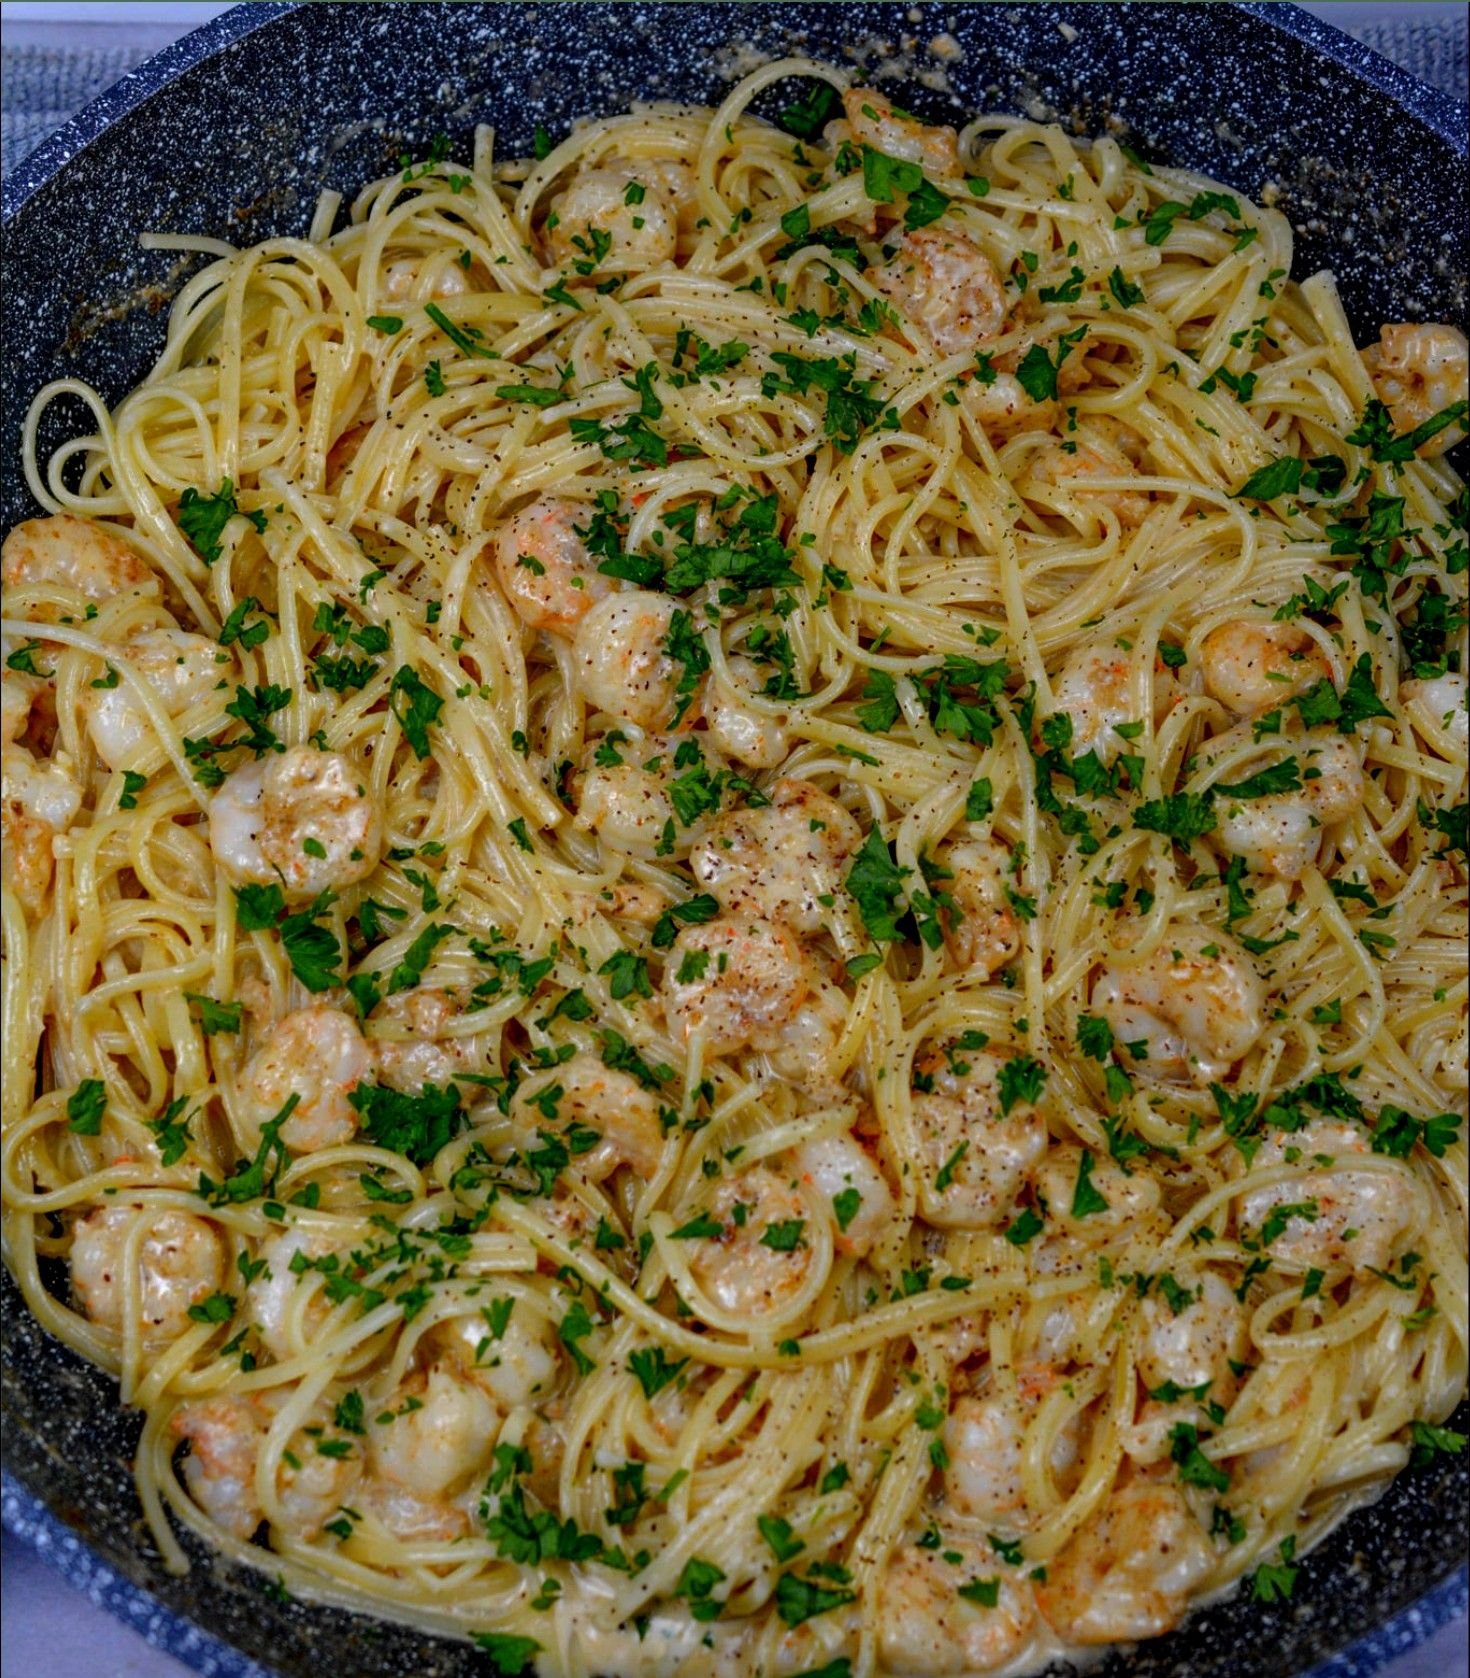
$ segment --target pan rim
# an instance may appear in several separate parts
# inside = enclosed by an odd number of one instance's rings
[[[3,1475],[0,1516],[6,1529],[74,1583],[81,1583],[89,1598],[191,1668],[223,1678],[276,1678],[275,1670],[247,1655],[121,1572],[7,1468]],[[96,139],[200,64],[299,9],[305,0],[250,0],[183,36],[108,88],[21,161],[2,185],[0,221],[8,231],[35,196],[61,176]],[[1231,0],[1232,8],[1305,45],[1414,118],[1461,157],[1467,156],[1467,105],[1423,83],[1333,25],[1283,0]],[[1460,1562],[1417,1598],[1302,1674],[1300,1678],[1371,1678],[1391,1661],[1465,1615],[1470,1597],[1470,1568]],[[75,1563],[85,1557],[82,1581]]]
[[[181,38],[114,83],[21,161],[0,189],[0,225],[8,226],[30,200],[65,169],[92,141],[198,63],[299,8],[305,0],[253,0],[236,6]],[[1434,134],[1463,156],[1470,154],[1466,104],[1416,79],[1380,54],[1288,0],[1228,0],[1232,7],[1308,46],[1423,122]]]

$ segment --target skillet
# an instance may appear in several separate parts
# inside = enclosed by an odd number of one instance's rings
[[[140,230],[204,232],[242,242],[303,230],[321,187],[351,192],[445,131],[461,156],[477,120],[494,122],[500,155],[526,154],[538,122],[558,137],[574,117],[654,96],[712,102],[744,64],[790,51],[870,65],[897,58],[906,73],[884,89],[929,121],[996,107],[1119,137],[1147,156],[1199,168],[1257,197],[1266,187],[1297,228],[1296,274],[1331,266],[1360,341],[1387,319],[1465,319],[1466,263],[1466,110],[1291,5],[313,5],[258,3],[237,7],[121,81],[28,159],[5,185],[6,306],[0,313],[0,513],[6,526],[35,512],[16,467],[20,429],[32,393],[51,377],[84,376],[115,402],[143,375],[163,336],[162,308],[193,267],[175,254],[137,250]],[[184,1580],[166,1575],[143,1527],[129,1472],[139,1423],[117,1407],[114,1383],[39,1330],[7,1272],[0,1283],[0,1395],[6,1459],[4,1518],[100,1600],[181,1659],[221,1678],[465,1678],[488,1669],[475,1651],[368,1618],[277,1598],[262,1575],[231,1570],[185,1541],[197,1564]],[[1303,1564],[1292,1601],[1270,1607],[1241,1599],[1199,1613],[1171,1636],[1106,1657],[1097,1678],[1242,1678],[1257,1674],[1363,1678],[1465,1609],[1470,1460],[1442,1455],[1405,1473],[1375,1506],[1358,1512]],[[85,423],[80,404],[52,404],[40,454]],[[936,58],[927,43],[949,35],[960,55]]]

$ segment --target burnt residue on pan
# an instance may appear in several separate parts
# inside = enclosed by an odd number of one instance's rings
[[[1076,5],[629,5],[253,6],[238,8],[136,72],[7,181],[7,297],[0,315],[5,524],[35,511],[14,464],[29,399],[51,377],[83,375],[116,401],[143,375],[162,342],[161,309],[198,264],[174,251],[139,251],[139,231],[202,233],[239,242],[303,231],[324,186],[349,194],[443,130],[464,158],[476,122],[492,122],[502,157],[527,153],[538,123],[556,136],[578,117],[649,97],[711,102],[750,65],[794,51],[862,66],[907,106],[932,119],[997,107],[1120,138],[1148,158],[1190,165],[1280,204],[1298,229],[1297,273],[1331,266],[1361,341],[1387,319],[1462,317],[1466,267],[1465,197],[1464,111],[1287,6]],[[117,1407],[115,1383],[43,1334],[7,1274],[0,1285],[4,1340],[0,1393],[12,1486],[4,1511],[82,1585],[158,1642],[218,1678],[336,1674],[349,1678],[468,1678],[487,1669],[474,1651],[364,1617],[279,1599],[266,1575],[232,1569],[186,1540],[196,1566],[185,1579],[165,1575],[143,1527],[129,1472],[139,1421]],[[1229,1602],[1196,1615],[1179,1633],[1103,1660],[1097,1678],[1217,1678],[1302,1673],[1330,1658],[1322,1678],[1360,1678],[1463,1606],[1464,1585],[1452,1583],[1470,1506],[1470,1459],[1446,1456],[1409,1471],[1305,1561],[1290,1603]],[[47,414],[41,454],[92,421],[71,399]]]

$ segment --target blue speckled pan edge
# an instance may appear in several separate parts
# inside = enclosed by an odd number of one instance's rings
[[[106,1610],[154,1646],[206,1678],[279,1678],[276,1674],[158,1601],[154,1596],[117,1572],[7,1470],[0,1478],[0,1517],[6,1530],[32,1547],[42,1560],[97,1607]]]
[[[68,1523],[7,1472],[1,1509],[5,1526],[27,1541],[93,1600],[133,1626],[158,1647],[211,1678],[272,1678],[272,1670],[215,1637],[104,1560]],[[39,190],[109,128],[189,70],[296,9],[277,0],[259,0],[228,13],[167,49],[110,89],[23,162],[3,185],[6,222]],[[1287,4],[1250,4],[1232,8],[1291,38],[1377,92],[1461,155],[1466,151],[1466,106],[1425,86],[1337,30]],[[1463,1565],[1357,1640],[1310,1669],[1311,1678],[1367,1678],[1466,1611],[1467,1575]],[[1302,1614],[1329,1613],[1334,1581],[1320,1573],[1300,1590]],[[1417,1520],[1443,1536],[1446,1507],[1420,1493]],[[399,1674],[451,1671],[432,1660],[396,1668]],[[1140,1651],[1137,1670],[1164,1671],[1152,1652]],[[1413,1504],[1414,1489],[1405,1483],[1386,1502]],[[1403,1545],[1408,1528],[1401,1513],[1389,1543]],[[1107,1661],[1108,1675],[1135,1670],[1132,1660]],[[1257,1670],[1243,1651],[1235,1657],[1235,1673]],[[1220,1671],[1218,1648],[1198,1670]],[[260,1600],[258,1617],[268,1623],[273,1608]],[[1180,1674],[1195,1670],[1192,1663],[1169,1668]],[[688,8],[691,23],[707,8]],[[627,8],[630,19],[646,8]],[[933,14],[952,9],[931,5]],[[1331,1643],[1330,1631],[1316,1644]],[[307,1669],[292,1660],[292,1672]]]
[[[1352,38],[1318,16],[1283,0],[1242,0],[1238,8],[1260,18],[1309,45],[1328,58],[1349,69],[1421,119],[1452,146],[1465,151],[1470,105],[1426,84],[1364,44]]]
[[[177,40],[121,78],[69,120],[19,163],[0,185],[0,210],[8,223],[25,201],[64,167],[93,139],[174,79],[223,48],[293,9],[300,0],[247,0]]]

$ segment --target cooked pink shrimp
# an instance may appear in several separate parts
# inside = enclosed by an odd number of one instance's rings
[[[624,161],[579,170],[552,200],[543,236],[548,262],[558,267],[577,262],[590,263],[594,272],[640,272],[672,261],[677,254],[682,209],[694,197],[692,172],[674,160]]]
[[[372,1073],[373,1055],[352,1017],[340,1009],[320,1004],[286,1014],[270,1028],[239,1080],[242,1115],[252,1134],[277,1115],[288,1098],[297,1097],[297,1104],[280,1131],[281,1140],[295,1153],[306,1153],[348,1142],[357,1131],[358,1117],[348,1097]]]
[[[689,1268],[700,1288],[725,1312],[757,1317],[767,1310],[779,1309],[800,1290],[810,1267],[812,1253],[805,1241],[766,1240],[773,1227],[802,1224],[813,1209],[805,1195],[794,1190],[787,1177],[766,1166],[754,1166],[735,1177],[721,1180],[702,1202],[701,1211],[721,1226],[721,1234],[689,1240]]]
[[[701,778],[701,794],[718,788],[724,764],[716,752],[697,747],[692,736],[649,736],[635,742],[617,729],[590,744],[584,759],[591,765],[573,777],[571,787],[576,806],[575,828],[596,836],[607,850],[646,861],[683,856],[709,825],[711,814],[702,795],[692,821],[686,822],[676,800],[676,786],[687,774]],[[661,902],[652,919],[667,905]]]
[[[868,270],[866,277],[894,303],[911,327],[915,328],[942,357],[965,354],[1002,334],[1008,307],[1003,287],[986,252],[959,231],[923,228],[905,233],[897,240],[894,254],[883,265]]]
[[[1113,510],[1125,532],[1138,528],[1152,505],[1148,492],[1091,488],[1090,480],[1105,478],[1138,477],[1141,441],[1128,427],[1103,415],[1080,422],[1076,436],[1042,446],[1029,462],[1028,473],[1033,480],[1081,498],[1082,508],[1094,502]]]
[[[944,1473],[945,1504],[958,1514],[1022,1529],[1032,1524],[1035,1513],[1027,1508],[1024,1489],[1023,1458],[1026,1434],[1044,1397],[1062,1378],[1056,1371],[1026,1365],[1026,1378],[1014,1392],[994,1387],[955,1399],[942,1436],[948,1463]],[[1075,1416],[1059,1431],[1048,1459],[1053,1476],[1060,1480],[1072,1470],[1078,1458],[1079,1428]]]
[[[517,615],[532,629],[544,630],[570,640],[591,607],[612,593],[614,582],[600,573],[577,528],[588,524],[591,514],[583,504],[552,496],[544,496],[518,510],[499,526],[495,542],[495,565],[501,587]]]
[[[863,839],[859,824],[845,808],[810,782],[784,777],[770,789],[768,805],[735,809],[715,819],[692,850],[689,863],[696,877],[730,914],[750,913],[776,920],[806,934],[817,931],[830,920],[831,909],[820,900],[836,894],[844,865]]]
[[[1296,1209],[1268,1245],[1269,1255],[1278,1262],[1302,1267],[1349,1268],[1360,1273],[1387,1267],[1398,1239],[1410,1230],[1418,1207],[1418,1196],[1397,1170],[1351,1169],[1353,1159],[1371,1160],[1371,1135],[1365,1128],[1345,1121],[1317,1118],[1295,1132],[1270,1132],[1253,1159],[1253,1169],[1261,1170],[1293,1160],[1312,1167],[1278,1184],[1249,1191],[1239,1201],[1239,1219],[1256,1238],[1275,1211]]]
[[[209,838],[216,862],[232,883],[280,883],[290,900],[310,899],[330,888],[338,890],[367,877],[377,865],[383,844],[382,819],[377,800],[352,762],[341,754],[303,745],[247,764],[230,775],[210,803]]]
[[[161,627],[134,632],[116,651],[114,657],[148,682],[168,716],[175,717],[208,699],[219,688],[222,678],[219,644],[209,638],[173,628]],[[144,707],[128,685],[120,681],[110,688],[87,687],[81,698],[89,734],[102,760],[112,769],[123,766],[153,731]]]
[[[1187,1290],[1194,1296],[1184,1307],[1155,1291],[1145,1296],[1141,1310],[1143,1328],[1135,1364],[1146,1387],[1152,1388],[1171,1383],[1183,1388],[1195,1388],[1206,1382],[1222,1388],[1228,1377],[1230,1360],[1244,1357],[1246,1314],[1233,1289],[1219,1274],[1208,1270],[1196,1279],[1186,1273],[1175,1273],[1180,1286],[1195,1283]]]
[[[260,1396],[220,1395],[182,1405],[170,1420],[170,1432],[190,1446],[181,1468],[189,1492],[205,1513],[240,1540],[249,1540],[264,1517],[256,1490],[257,1465],[271,1419],[271,1402]],[[362,1471],[361,1455],[354,1445],[345,1455],[321,1450],[325,1410],[319,1420],[296,1432],[282,1455],[276,1489],[284,1530],[294,1538],[313,1538],[352,1493]]]
[[[208,1516],[237,1539],[248,1542],[264,1518],[255,1487],[256,1467],[265,1432],[258,1406],[249,1398],[227,1394],[208,1399],[183,1403],[170,1419],[170,1433],[190,1448],[182,1464],[182,1477],[193,1499]]]
[[[385,302],[425,301],[463,296],[486,288],[483,272],[475,264],[465,265],[455,257],[400,257],[390,262],[383,274],[383,282],[379,295]]]
[[[1021,1654],[1034,1633],[1035,1603],[1031,1583],[1005,1572],[987,1541],[946,1533],[936,1547],[911,1542],[894,1550],[880,1578],[876,1616],[883,1671],[918,1678],[961,1678],[1007,1665]]]
[[[427,1083],[443,1088],[463,1073],[485,1074],[499,1034],[465,1032],[454,1028],[466,1018],[465,997],[452,989],[423,985],[385,998],[374,1008],[368,1024],[370,1047],[379,1081],[405,1093],[418,1094]]]
[[[518,1089],[511,1105],[511,1116],[531,1134],[543,1129],[570,1130],[595,1134],[593,1145],[573,1154],[571,1168],[593,1182],[600,1182],[621,1166],[631,1167],[640,1178],[652,1176],[663,1153],[663,1130],[659,1120],[659,1102],[628,1073],[605,1066],[597,1056],[582,1051],[547,1075],[529,1080]]]
[[[220,1290],[223,1282],[224,1253],[217,1230],[206,1220],[179,1211],[151,1209],[135,1202],[98,1207],[76,1223],[70,1257],[72,1286],[89,1319],[120,1333],[126,1304],[125,1269],[129,1241],[141,1225],[144,1231],[134,1247],[135,1280],[144,1341],[155,1345],[175,1339],[190,1327],[189,1309]]]
[[[822,977],[813,964],[808,973],[810,988],[795,1015],[776,1038],[764,1039],[759,1046],[767,1056],[773,1070],[781,1077],[812,1092],[835,1091],[840,1083],[836,1068],[836,1052],[849,1022],[850,1002],[844,990]]]
[[[670,951],[663,980],[670,1022],[685,1039],[702,1030],[709,1054],[728,1054],[748,1044],[758,1049],[779,1048],[784,1033],[813,986],[810,962],[791,931],[753,915],[727,915],[703,925],[684,927]]]
[[[847,90],[841,98],[852,140],[895,158],[917,164],[930,173],[941,176],[956,174],[959,165],[958,136],[952,127],[925,125],[910,115],[897,111],[890,101],[870,87],[855,87]]]
[[[1071,654],[1052,683],[1057,710],[1071,718],[1072,736],[1069,749],[1075,758],[1093,750],[1104,763],[1110,762],[1124,746],[1124,737],[1116,732],[1118,726],[1137,722],[1131,683],[1132,664],[1125,650],[1110,642],[1085,642]]]
[[[363,1503],[396,1535],[405,1538],[451,1538],[468,1529],[466,1494],[476,1489],[489,1464],[503,1417],[497,1405],[479,1384],[466,1379],[445,1363],[438,1363],[410,1377],[380,1406],[368,1429],[368,1477],[363,1486]]]
[[[4,737],[0,749],[0,847],[5,885],[14,891],[27,920],[39,920],[46,904],[54,872],[54,840],[69,830],[82,808],[82,790],[66,761],[40,759],[22,742],[33,707],[46,689],[37,679],[6,671],[4,681]]]
[[[1443,757],[1463,760],[1470,745],[1470,713],[1467,709],[1467,678],[1464,672],[1448,672],[1436,678],[1410,680],[1401,684],[1399,692],[1400,701],[1420,734]]]
[[[153,593],[158,582],[148,564],[115,532],[91,521],[63,513],[22,522],[11,529],[0,549],[0,573],[8,590],[36,588],[53,589],[85,601],[103,601],[146,587]],[[54,621],[63,616],[83,616],[83,611],[72,612],[68,604],[49,602],[24,614],[33,621]]]
[[[1110,1158],[1093,1155],[1084,1174],[1083,1157],[1086,1150],[1075,1144],[1052,1145],[1031,1177],[1039,1199],[1047,1208],[1048,1234],[1086,1245],[1103,1244],[1126,1230],[1136,1229],[1159,1204],[1161,1196],[1158,1182],[1144,1171],[1126,1172]],[[1083,1214],[1073,1210],[1082,1181],[1107,1204],[1099,1208],[1089,1197],[1085,1203],[1095,1208]]]
[[[1127,1641],[1160,1635],[1179,1622],[1192,1591],[1208,1576],[1215,1562],[1212,1547],[1181,1494],[1170,1485],[1138,1480],[1114,1490],[1106,1504],[1079,1530],[1065,1549],[1048,1564],[1046,1581],[1037,1587],[1037,1603],[1046,1621],[1065,1641],[1087,1645]]]
[[[1196,925],[1182,924],[1172,927],[1159,947],[1143,961],[1127,965],[1118,960],[1103,968],[1092,988],[1092,1006],[1106,1019],[1117,1042],[1130,1054],[1134,1070],[1174,1082],[1191,1080],[1203,1084],[1223,1077],[1259,1038],[1265,1022],[1265,988],[1244,950],[1222,933]]]
[[[988,978],[1017,954],[1021,946],[1020,920],[1006,893],[1004,871],[1010,861],[1007,851],[989,839],[972,839],[941,847],[935,859],[950,876],[937,884],[953,901],[953,908],[942,916],[945,945],[954,962],[963,970]]]
[[[1169,1455],[1171,1430],[1180,1423],[1200,1425],[1206,1421],[1205,1403],[1225,1406],[1236,1388],[1231,1363],[1245,1360],[1248,1342],[1246,1314],[1231,1285],[1214,1271],[1196,1277],[1187,1270],[1174,1270],[1175,1293],[1150,1292],[1143,1301],[1135,1367],[1148,1396],[1136,1420],[1123,1426],[1124,1447],[1136,1462],[1152,1464]]]
[[[790,740],[785,728],[769,713],[742,703],[733,690],[711,686],[705,708],[710,736],[725,754],[736,761],[754,768],[774,768],[784,760],[790,749]],[[736,656],[727,660],[730,673],[749,692],[756,692],[762,684],[756,666],[747,658]]]
[[[247,1316],[267,1350],[279,1361],[293,1357],[310,1345],[332,1307],[310,1264],[334,1251],[330,1234],[318,1228],[309,1232],[298,1225],[269,1236],[260,1246],[255,1259],[264,1266],[251,1278],[246,1290]]]
[[[917,1186],[920,1215],[938,1227],[986,1228],[1008,1216],[1014,1196],[1047,1145],[1047,1128],[1040,1110],[1026,1099],[1013,1099],[1008,1112],[1002,1112],[1001,1075],[1007,1059],[994,1053],[951,1046],[944,1054],[930,1054],[916,1069],[928,1082],[927,1090],[913,1097],[912,1110],[922,1164]]]
[[[659,730],[672,726],[677,699],[676,682],[680,669],[666,647],[678,605],[674,597],[638,590],[618,593],[598,602],[582,619],[575,636],[576,682],[591,706],[628,720],[642,729]]]
[[[1219,841],[1226,850],[1247,859],[1254,870],[1296,880],[1319,857],[1325,828],[1348,819],[1362,804],[1365,788],[1359,748],[1352,739],[1329,730],[1313,730],[1299,740],[1297,756],[1304,774],[1298,791],[1255,798],[1219,799]]]
[[[1386,324],[1381,331],[1380,342],[1363,350],[1362,355],[1379,398],[1389,407],[1398,434],[1408,433],[1470,394],[1470,347],[1464,334],[1452,324]],[[1464,423],[1448,426],[1418,448],[1421,458],[1439,457],[1467,434]]]
[[[468,1380],[480,1386],[504,1411],[544,1401],[554,1389],[560,1362],[555,1333],[546,1318],[512,1297],[508,1317],[484,1302],[490,1296],[483,1294],[476,1297],[481,1308],[446,1320],[430,1332],[438,1355]],[[503,1306],[508,1296],[501,1296],[498,1303]]]
[[[1322,678],[1330,678],[1331,666],[1315,640],[1305,631],[1292,624],[1243,620],[1222,623],[1204,638],[1199,660],[1207,693],[1240,717],[1285,704]]]
[[[1057,402],[1047,398],[1037,401],[1026,391],[1014,373],[992,370],[988,381],[977,377],[965,379],[961,392],[961,404],[978,421],[988,437],[998,441],[1024,429],[1046,432],[1054,429],[1057,413]]]
[[[807,1142],[794,1155],[800,1180],[814,1190],[817,1199],[831,1205],[837,1228],[834,1242],[839,1253],[858,1258],[866,1254],[893,1214],[893,1194],[875,1159],[851,1133],[844,1132]]]

